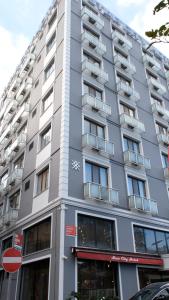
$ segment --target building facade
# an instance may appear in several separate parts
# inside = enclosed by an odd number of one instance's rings
[[[169,61],[153,48],[149,50],[145,41],[98,3],[88,0],[58,0],[52,5],[43,21],[40,29],[33,39],[24,57],[1,98],[0,123],[0,220],[1,256],[5,249],[14,245],[15,234],[20,233],[24,235],[22,268],[16,273],[10,274],[0,269],[0,300],[30,300],[64,300],[69,299],[71,293],[77,292],[81,300],[121,299],[127,300],[138,290],[150,282],[169,280],[168,256],[169,252],[169,174],[167,162],[169,109]]]

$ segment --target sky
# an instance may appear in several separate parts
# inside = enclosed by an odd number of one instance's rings
[[[0,73],[0,95],[1,95],[10,78],[13,74],[33,36],[39,28],[41,22],[50,5],[52,4],[53,0],[5,0],[0,0]],[[153,16],[153,7],[161,0],[99,0],[99,2],[109,9],[111,12],[145,38],[144,32],[145,31],[156,27],[161,24],[161,19],[163,23],[168,21],[168,10],[163,11],[156,16]],[[169,44],[158,45],[159,50],[169,57]]]

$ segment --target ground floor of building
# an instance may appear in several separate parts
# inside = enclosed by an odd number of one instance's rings
[[[0,300],[64,300],[71,299],[71,295],[77,293],[80,300],[127,300],[138,290],[151,282],[164,281],[169,281],[169,269],[167,269],[163,259],[164,254],[167,256],[169,252],[169,227],[167,222],[134,213],[128,214],[117,209],[93,206],[87,207],[83,205],[66,202],[45,211],[29,218],[25,223],[15,227],[10,232],[10,228],[5,232],[1,234],[1,254],[6,249],[13,246],[13,237],[15,232],[24,234],[23,255],[23,261],[21,269],[16,273],[12,274],[6,273],[1,267],[0,272]]]

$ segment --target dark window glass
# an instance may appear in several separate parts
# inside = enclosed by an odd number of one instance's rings
[[[56,10],[50,19],[48,23],[48,29],[50,29],[55,21],[57,17],[57,12]]]
[[[2,252],[11,247],[12,247],[12,237],[10,237],[2,241]]]
[[[103,95],[102,91],[101,91],[90,85],[86,83],[84,83],[84,94],[88,94],[92,97],[94,97],[100,100],[102,100],[102,93]]]
[[[156,237],[156,242],[158,250],[158,253],[164,254],[162,253],[167,253],[167,246],[165,237],[165,233],[160,231],[156,231],[155,233]]]
[[[20,190],[18,191],[11,196],[10,195],[9,202],[9,207],[14,209],[18,209],[19,207],[20,194]]]
[[[145,241],[144,236],[144,232],[143,228],[138,227],[134,227],[134,232],[135,242],[136,248],[136,252],[144,252],[144,253],[146,252]]]
[[[53,88],[52,88],[43,99],[42,102],[42,113],[45,112],[48,107],[52,104],[53,100]]]
[[[55,68],[54,58],[53,60],[52,58],[52,60],[46,68],[44,72],[44,80],[46,81],[50,76],[53,72]]]
[[[40,149],[41,150],[49,144],[51,140],[51,126],[47,126],[49,127],[47,128],[41,133],[40,138],[41,141],[39,142],[41,142]]]
[[[117,291],[117,268],[116,264],[112,264],[108,262],[94,261],[83,260],[79,260],[78,263],[78,292],[80,295],[80,300],[84,300],[109,299],[120,299],[115,297],[118,296]]]
[[[129,176],[128,177],[128,183],[129,191],[129,195],[136,195],[140,197],[146,197],[145,181],[141,180],[140,179]]]
[[[87,133],[97,136],[100,138],[104,139],[105,137],[104,126],[102,126],[87,119],[85,119],[84,122],[84,132]]]
[[[169,274],[168,272],[156,269],[144,268],[138,268],[139,279],[140,287],[141,288],[142,288],[151,283],[160,282],[168,282],[169,280]]]
[[[124,140],[124,151],[128,151],[128,150],[136,153],[140,153],[139,148],[139,142],[137,142],[129,138],[125,137],[124,136],[123,142]]]
[[[162,153],[162,162],[163,168],[167,168],[168,166],[168,156],[166,154]]]
[[[49,172],[49,168],[44,169],[41,173],[38,174],[37,189],[37,194],[39,194],[45,191],[48,187],[48,180]]]
[[[144,229],[145,240],[146,244],[146,248],[148,253],[152,253],[153,254],[157,253],[157,247],[156,243],[154,230],[148,229]]]
[[[55,32],[50,39],[47,44],[46,49],[46,50],[47,55],[52,48],[56,40],[56,32]]]
[[[102,219],[79,215],[78,218],[78,245],[83,247],[87,247],[103,249],[115,249],[114,236],[114,223],[108,220],[104,220]]]
[[[30,180],[26,182],[25,185],[25,191],[29,189],[30,185]]]
[[[85,181],[87,182],[91,182],[102,185],[103,186],[107,187],[108,185],[108,177],[107,168],[102,167],[88,162],[86,162],[85,167]]]
[[[49,260],[43,260],[29,264],[26,265],[22,267],[21,279],[20,300],[24,299],[25,300],[47,300],[48,298],[48,291],[49,271]]]
[[[25,255],[38,251],[45,249],[50,247],[50,243],[51,227],[51,219],[49,218],[37,224],[24,231],[24,255]]]
[[[29,146],[29,150],[30,152],[33,148],[34,142],[32,142]]]
[[[36,114],[37,110],[35,108],[34,111],[32,113],[32,119]]]

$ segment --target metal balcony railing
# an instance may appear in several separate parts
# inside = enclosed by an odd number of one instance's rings
[[[100,151],[100,152],[108,155],[109,156],[110,156],[114,155],[114,144],[107,141],[102,138],[99,137],[89,133],[87,133],[82,136],[82,146],[84,147],[88,147],[95,150]]]
[[[111,106],[107,104],[99,99],[88,94],[85,94],[82,98],[82,105],[84,106],[88,106],[97,111],[108,116],[109,115],[111,115]]]
[[[88,199],[99,200],[105,201],[115,205],[119,205],[119,195],[117,190],[102,186],[98,184],[90,182],[86,182],[88,183],[84,183],[84,197]]]
[[[140,99],[140,96],[138,92],[137,91],[136,92],[134,88],[128,85],[121,81],[120,80],[117,84],[117,91],[119,94],[120,95],[124,97],[127,97],[136,102],[137,101]]]
[[[96,62],[96,64],[92,63],[85,59],[82,63],[82,71],[88,75],[94,75],[96,80],[102,84],[105,84],[108,80],[108,74],[105,72],[104,71],[101,67],[100,68]]]
[[[153,70],[157,72],[161,69],[161,65],[152,57],[146,54],[143,56],[143,61],[147,66],[152,68]]]
[[[11,208],[4,214],[3,218],[3,222],[4,224],[9,226],[11,224],[15,223],[17,221],[18,217],[18,209]]]
[[[158,141],[160,144],[165,144],[169,145],[169,135],[168,134],[164,134],[160,133],[157,135]]]
[[[30,77],[28,77],[21,85],[16,95],[16,99],[19,104],[21,100],[22,101],[27,91],[28,91],[32,88],[33,84],[33,79]]]
[[[135,195],[131,195],[128,197],[129,201],[129,208],[132,209],[140,211],[147,213],[149,213],[153,215],[158,215],[158,212],[157,201],[150,199],[144,198],[146,197],[142,197]]]
[[[147,169],[151,169],[150,159],[146,158],[142,155],[139,154],[139,153],[131,151],[125,151],[124,154],[124,161],[127,165],[128,164],[134,165],[139,167],[143,167]]]
[[[127,39],[125,35],[122,34],[116,30],[115,29],[112,33],[112,38],[114,42],[118,43],[121,47],[127,51],[129,51],[132,47],[132,43]]]
[[[35,61],[36,57],[34,53],[29,53],[29,55],[28,53],[24,63],[23,64],[22,68],[21,66],[21,72],[20,70],[19,76],[20,78],[24,78],[27,73],[31,68],[33,65]]]
[[[114,61],[115,65],[116,66],[120,68],[124,71],[130,74],[131,75],[133,75],[136,71],[136,69],[134,65],[130,63],[127,59],[118,54],[117,53],[114,57]]]
[[[100,39],[96,37],[86,31],[84,31],[82,35],[82,39],[83,45],[92,47],[95,51],[97,54],[102,55],[106,52],[106,46],[99,40]]]
[[[82,20],[85,21],[90,21],[90,23],[92,23],[97,29],[101,30],[104,26],[104,22],[100,17],[100,16],[96,14],[85,6],[82,8],[81,17],[82,15]]]
[[[152,111],[155,113],[162,115],[163,118],[167,121],[169,121],[169,111],[166,110],[162,105],[155,103],[153,103],[152,106]]]
[[[140,133],[141,133],[145,132],[145,128],[144,124],[137,119],[124,113],[120,115],[120,122],[121,126],[129,128],[127,127],[131,127],[130,128],[135,130]]]
[[[151,78],[148,79],[148,83],[150,87],[151,88],[156,91],[159,95],[162,95],[166,93],[166,89],[164,85],[163,85],[157,80],[151,77]]]

